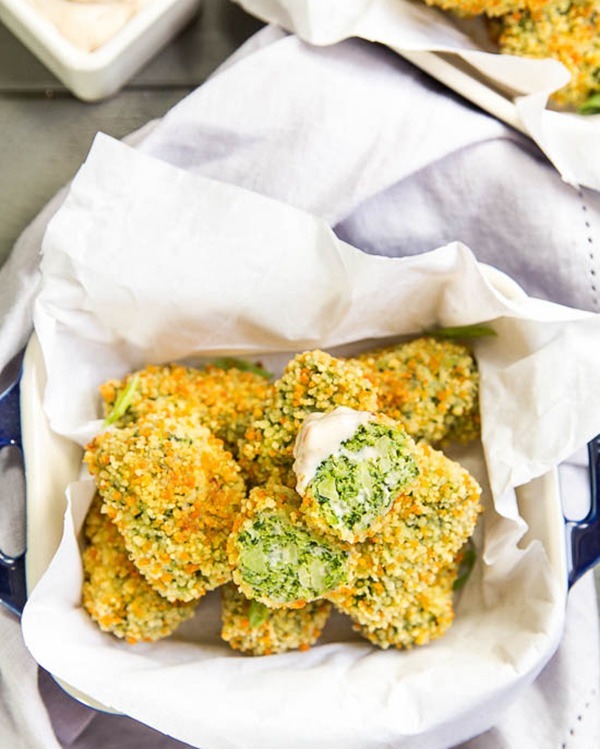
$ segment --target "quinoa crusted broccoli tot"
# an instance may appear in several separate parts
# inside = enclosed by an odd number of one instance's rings
[[[365,411],[377,411],[377,392],[371,381],[366,377],[361,365],[355,361],[339,359],[319,350],[300,353],[291,360],[267,396],[262,416],[251,423],[241,444],[239,461],[255,485],[265,484],[271,478],[291,487],[295,486],[295,478],[292,470],[294,441],[305,417],[314,412],[328,412],[341,405]]]
[[[360,355],[358,360],[368,373],[379,393],[380,410],[388,416],[401,422],[411,436],[417,439],[424,439],[433,444],[453,439],[467,441],[478,436],[480,424],[479,417],[479,378],[476,362],[466,346],[452,341],[441,341],[431,337],[422,337],[405,343]]]
[[[299,608],[339,586],[345,580],[348,552],[343,546],[333,541],[325,539],[309,529],[302,520],[299,510],[301,499],[293,490],[270,482],[265,488],[257,487],[252,490],[243,505],[228,542],[229,557],[233,570],[233,579],[239,589],[247,598],[256,600],[272,608]]]
[[[377,632],[378,645],[402,647],[425,642],[441,633],[433,617],[421,616],[421,622],[430,621],[429,628],[422,629],[400,624],[422,608],[430,588],[433,596],[440,594],[439,584],[446,585],[445,574],[456,570],[456,558],[466,540],[472,535],[480,510],[480,487],[474,478],[460,465],[423,442],[416,447],[416,460],[419,470],[419,479],[409,492],[399,497],[377,533],[368,540],[354,546],[348,567],[347,583],[326,596],[342,612],[349,615],[363,634]],[[437,605],[432,597],[431,610]],[[439,611],[444,611],[445,602]]]
[[[419,473],[413,455],[416,445],[400,424],[386,417],[342,407],[326,414],[316,412],[306,418],[299,432],[294,449],[297,490],[303,499],[301,509],[303,517],[309,525],[324,534],[352,543],[363,540],[380,526],[401,491],[406,491]]]
[[[83,553],[84,581],[81,604],[102,630],[124,639],[131,644],[154,641],[169,636],[184,621],[194,614],[196,603],[169,602],[152,588],[129,559],[124,541],[113,522],[101,511],[102,501],[97,494],[89,510],[84,526],[84,534],[88,544]]]
[[[323,600],[314,601],[301,608],[293,609],[272,609],[255,600],[249,600],[232,584],[221,587],[222,601],[222,637],[234,650],[253,655],[269,655],[294,650],[305,651],[317,641],[329,617],[331,610],[331,604]]]
[[[502,53],[534,58],[551,57],[563,63],[571,73],[572,79],[568,84],[552,95],[553,101],[562,107],[577,107],[595,92],[600,92],[600,0],[549,0],[534,7],[514,9],[501,17],[493,28],[497,35],[497,42]]]
[[[266,378],[252,371],[245,371],[235,366],[226,369],[209,364],[203,370],[172,364],[163,366],[151,365],[129,375],[122,380],[110,380],[99,388],[104,404],[105,415],[118,426],[124,426],[147,414],[158,413],[173,416],[196,415],[218,437],[224,441],[228,449],[235,455],[239,440],[244,434],[250,422],[259,416],[265,397],[271,386]]]
[[[187,601],[200,598],[206,592],[230,580],[231,574],[227,558],[226,543],[245,491],[239,468],[220,440],[192,416],[178,418],[151,414],[123,428],[110,429],[97,436],[87,447],[84,459],[96,481],[97,487],[106,504],[106,511],[121,532],[131,559],[153,588],[170,600]]]
[[[376,628],[358,626],[357,631],[374,645],[383,649],[393,646],[397,648],[409,648],[426,644],[446,633],[454,620],[453,597],[453,588],[457,566],[453,564],[440,570],[434,581],[415,591],[413,595],[406,597],[405,606],[396,609],[384,627]]]

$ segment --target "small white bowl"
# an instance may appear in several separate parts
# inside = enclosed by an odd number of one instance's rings
[[[188,22],[198,9],[201,0],[153,0],[139,10],[114,37],[92,52],[80,50],[62,36],[52,23],[24,0],[0,0],[0,19],[42,63],[48,67],[75,96],[85,101],[96,101],[107,97],[116,92]]]

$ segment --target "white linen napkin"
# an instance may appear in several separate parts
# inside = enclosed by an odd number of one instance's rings
[[[597,193],[567,187],[530,142],[445,93],[392,54],[360,41],[325,49],[315,49],[269,28],[226,68],[180,104],[146,136],[141,147],[149,153],[189,170],[242,185],[307,209],[325,218],[343,238],[371,252],[392,255],[414,254],[458,238],[470,244],[482,259],[510,272],[530,293],[597,312],[596,249],[600,202]],[[503,747],[539,747],[533,727],[545,724],[549,743],[587,749],[598,741],[597,710],[587,708],[598,702],[597,617],[591,579],[579,582],[570,595],[566,635],[558,654],[531,689],[507,714],[507,722],[477,740],[477,749]],[[45,216],[25,235],[0,279],[12,312],[1,332],[7,355],[17,350],[28,335],[29,303],[37,273],[35,260]],[[2,724],[17,737],[16,746],[53,746],[33,738],[28,722],[4,719]],[[17,712],[21,694],[12,686],[5,715]],[[2,657],[13,663],[25,654],[1,649]],[[95,747],[93,731],[87,730],[79,746]],[[18,295],[8,283],[17,280],[22,285]],[[6,614],[2,616],[3,627],[15,628]]]
[[[572,184],[600,189],[600,116],[580,116],[572,112],[558,112],[546,108],[548,95],[565,85],[570,79],[570,72],[558,60],[524,58],[495,52],[484,22],[480,19],[462,21],[459,17],[413,0],[236,0],[244,9],[269,23],[278,24],[312,44],[329,45],[355,36],[387,45],[509,124],[529,134],[546,154],[566,181]],[[442,59],[436,55],[440,52],[448,56]],[[463,71],[465,62],[472,69]]]

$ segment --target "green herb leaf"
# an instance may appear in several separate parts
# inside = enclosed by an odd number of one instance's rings
[[[248,615],[249,624],[251,628],[256,628],[263,624],[269,618],[269,610],[267,606],[255,600],[251,600]]]
[[[253,363],[247,360],[231,357],[222,357],[214,360],[210,363],[215,367],[226,370],[235,368],[241,371],[251,372],[270,380],[274,375],[258,364]]]
[[[435,328],[424,330],[425,335],[438,338],[448,338],[467,339],[478,338],[497,335],[496,331],[488,325],[480,324],[472,325]]]
[[[119,420],[126,412],[132,403],[139,380],[139,373],[135,373],[131,378],[124,389],[120,393],[115,402],[112,409],[107,416],[104,423],[108,426]]]
[[[476,559],[476,553],[475,548],[471,540],[469,540],[462,549],[462,557],[460,561],[457,577],[453,584],[453,588],[455,591],[461,589],[467,581],[473,569]]]
[[[581,104],[577,110],[579,114],[587,115],[596,114],[600,113],[600,92],[597,92],[589,97],[586,101]]]

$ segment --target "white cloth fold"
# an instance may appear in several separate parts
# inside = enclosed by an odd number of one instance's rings
[[[484,17],[462,19],[457,15],[410,0],[236,0],[246,10],[268,23],[277,24],[312,44],[329,45],[354,37],[385,44],[507,123],[531,136],[553,163],[565,181],[599,190],[600,145],[598,126],[600,118],[545,109],[549,94],[567,84],[570,78],[568,69],[556,59],[497,54]]]
[[[269,27],[217,74],[146,133],[140,148],[148,153],[190,171],[238,184],[304,208],[324,218],[344,239],[370,252],[391,255],[414,254],[458,238],[471,246],[479,258],[508,272],[531,293],[597,313],[599,302],[595,278],[600,272],[600,195],[591,191],[578,191],[566,185],[530,141],[450,95],[387,50],[356,40],[328,48],[316,49]],[[587,749],[598,744],[598,646],[597,613],[592,580],[589,575],[571,591],[564,641],[552,662],[495,729],[469,743],[469,749],[536,749],[568,742],[569,749]],[[3,746],[56,747],[44,710],[31,684],[32,664],[18,640],[16,623],[3,613],[0,631],[12,635],[12,649],[0,646],[3,678],[7,680],[4,710],[0,710],[0,739]],[[40,236],[60,196],[22,237],[0,277],[0,287],[5,304],[0,337],[8,360],[27,338],[30,328],[30,302],[35,292]],[[99,745],[92,723],[72,745],[92,749]],[[27,678],[18,689],[14,680],[22,663]],[[26,682],[28,714],[23,719],[20,709]]]

